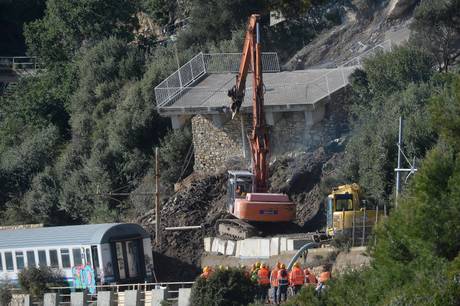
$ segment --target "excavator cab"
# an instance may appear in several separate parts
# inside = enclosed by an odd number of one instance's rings
[[[228,211],[233,214],[234,210],[235,199],[241,199],[245,198],[247,194],[252,192],[253,182],[253,177],[254,177],[252,173],[248,171],[237,171],[233,170],[228,172],[228,186],[227,190],[228,196]]]

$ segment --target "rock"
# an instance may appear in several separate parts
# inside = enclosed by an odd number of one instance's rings
[[[388,18],[391,19],[396,19],[404,16],[408,11],[410,9],[414,7],[418,1],[419,0],[393,0],[389,3]]]

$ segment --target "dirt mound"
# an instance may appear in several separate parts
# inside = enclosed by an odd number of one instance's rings
[[[218,219],[230,217],[226,211],[226,175],[223,173],[218,175],[210,176],[195,181],[172,196],[162,206],[162,243],[160,247],[155,247],[155,262],[158,279],[162,281],[192,280],[198,275],[201,258],[203,251],[203,237],[215,235],[215,224]],[[270,166],[271,179],[270,177],[271,192],[286,192],[297,205],[297,221],[289,226],[282,226],[284,234],[319,230],[324,227],[325,219],[323,205],[325,194],[320,187],[322,180],[331,173],[325,173],[324,169],[333,168],[340,162],[342,153],[334,153],[326,147],[310,152],[292,153],[277,159]],[[151,221],[155,212],[151,211],[139,220],[154,235],[154,226]],[[165,227],[185,226],[202,225],[203,229],[183,231],[164,231]],[[279,234],[278,227],[266,229],[271,235]]]
[[[226,216],[225,203],[226,186],[225,175],[221,175],[209,176],[195,182],[175,194],[162,204],[161,217],[162,242],[160,247],[154,246],[157,271],[159,280],[163,281],[178,280],[184,281],[193,280],[196,276],[199,270],[200,259],[203,251],[203,238],[210,235],[214,235],[214,225],[216,220]],[[155,226],[150,222],[155,211],[151,210],[139,220],[154,236],[155,232]],[[176,231],[166,231],[165,227],[189,226],[202,224],[203,228],[198,230]]]

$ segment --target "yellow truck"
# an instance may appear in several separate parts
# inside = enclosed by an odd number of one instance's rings
[[[367,238],[371,232],[374,225],[380,219],[384,217],[384,211],[377,206],[373,207],[368,201],[361,199],[361,190],[358,184],[354,183],[333,188],[332,193],[328,195],[326,203],[327,213],[327,235],[333,237],[339,234],[352,238],[353,242],[360,241],[364,245]]]

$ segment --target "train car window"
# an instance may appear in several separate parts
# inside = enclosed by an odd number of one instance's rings
[[[6,270],[9,271],[14,271],[13,258],[12,253],[10,252],[5,252],[5,258]]]
[[[25,265],[24,259],[24,255],[22,251],[17,251],[15,252],[16,262],[16,266],[18,270],[23,270]]]
[[[69,249],[60,249],[61,254],[62,268],[69,268],[71,267],[70,258]]]
[[[57,250],[49,250],[50,262],[50,266],[55,268],[58,267],[59,267],[58,257]]]
[[[34,251],[28,251],[26,252],[27,260],[27,266],[30,267],[36,267],[35,256],[35,255]]]
[[[97,246],[91,246],[91,250],[93,261],[93,266],[96,271],[99,267],[99,262]]]
[[[1,253],[0,251],[0,271],[3,271],[3,263]]]
[[[46,267],[47,265],[46,255],[46,251],[44,250],[40,250],[39,249],[38,254],[39,267]]]
[[[79,248],[75,248],[73,249],[72,250],[73,256],[74,266],[81,265],[82,263],[82,256],[81,249]]]
[[[86,257],[86,261],[88,262],[85,262],[89,265],[92,265],[90,250],[91,249],[87,248],[85,249]]]

